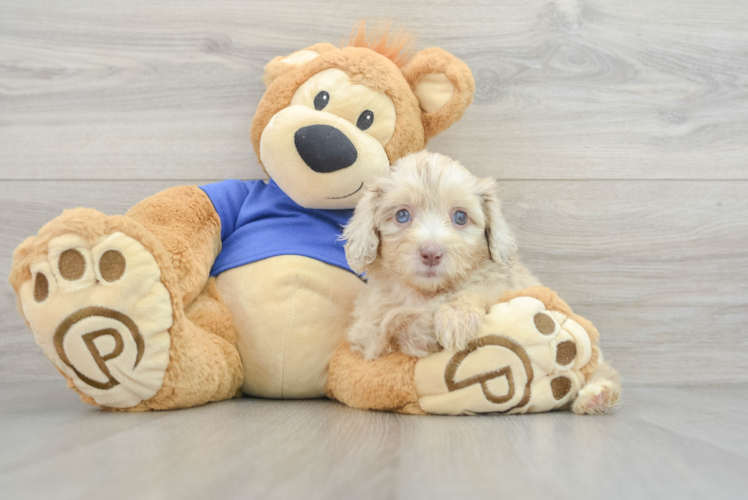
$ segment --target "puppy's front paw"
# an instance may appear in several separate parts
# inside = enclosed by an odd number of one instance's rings
[[[468,342],[476,338],[478,329],[486,312],[468,303],[449,303],[440,307],[436,313],[434,319],[436,336],[438,341],[445,349],[462,351],[467,347]]]

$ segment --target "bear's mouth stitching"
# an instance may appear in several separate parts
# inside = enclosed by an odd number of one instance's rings
[[[344,196],[336,197],[328,197],[325,199],[343,199],[351,196],[355,194],[360,191],[363,187],[364,183],[362,182],[360,186],[356,190],[349,194]]]

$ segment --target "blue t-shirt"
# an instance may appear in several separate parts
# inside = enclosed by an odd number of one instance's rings
[[[216,276],[222,272],[245,264],[280,255],[298,255],[312,258],[353,272],[348,265],[344,251],[344,242],[339,240],[343,227],[353,214],[353,209],[341,210],[304,209],[288,197],[272,179],[267,183],[260,180],[251,181],[229,180],[200,187],[210,198],[221,220],[222,249],[211,270],[211,276]]]

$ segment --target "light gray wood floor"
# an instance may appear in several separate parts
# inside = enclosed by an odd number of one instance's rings
[[[4,499],[149,499],[348,498],[444,498],[457,499],[500,498],[701,499],[744,498],[748,482],[748,385],[701,388],[625,388],[625,403],[614,414],[599,417],[577,416],[566,412],[523,416],[427,417],[358,411],[330,401],[276,401],[240,399],[182,411],[115,415],[81,404],[62,382],[0,383],[0,496]]]

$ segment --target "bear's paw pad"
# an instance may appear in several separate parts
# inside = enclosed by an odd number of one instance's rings
[[[19,293],[24,314],[38,343],[55,366],[71,379],[77,388],[102,406],[121,408],[131,407],[155,395],[162,385],[169,358],[170,338],[168,330],[172,325],[172,306],[169,293],[161,281],[161,273],[154,257],[141,243],[121,232],[114,232],[95,241],[89,241],[81,235],[69,233],[51,239],[34,264],[30,265],[31,279],[22,284]]]
[[[589,362],[591,351],[589,336],[580,325],[558,312],[547,310],[542,302],[530,297],[520,297],[506,303],[496,304],[485,317],[478,332],[478,338],[470,342],[465,350],[446,350],[419,360],[416,366],[416,384],[420,405],[425,412],[440,414],[519,413],[548,411],[566,406],[576,397],[584,380],[580,369]]]

